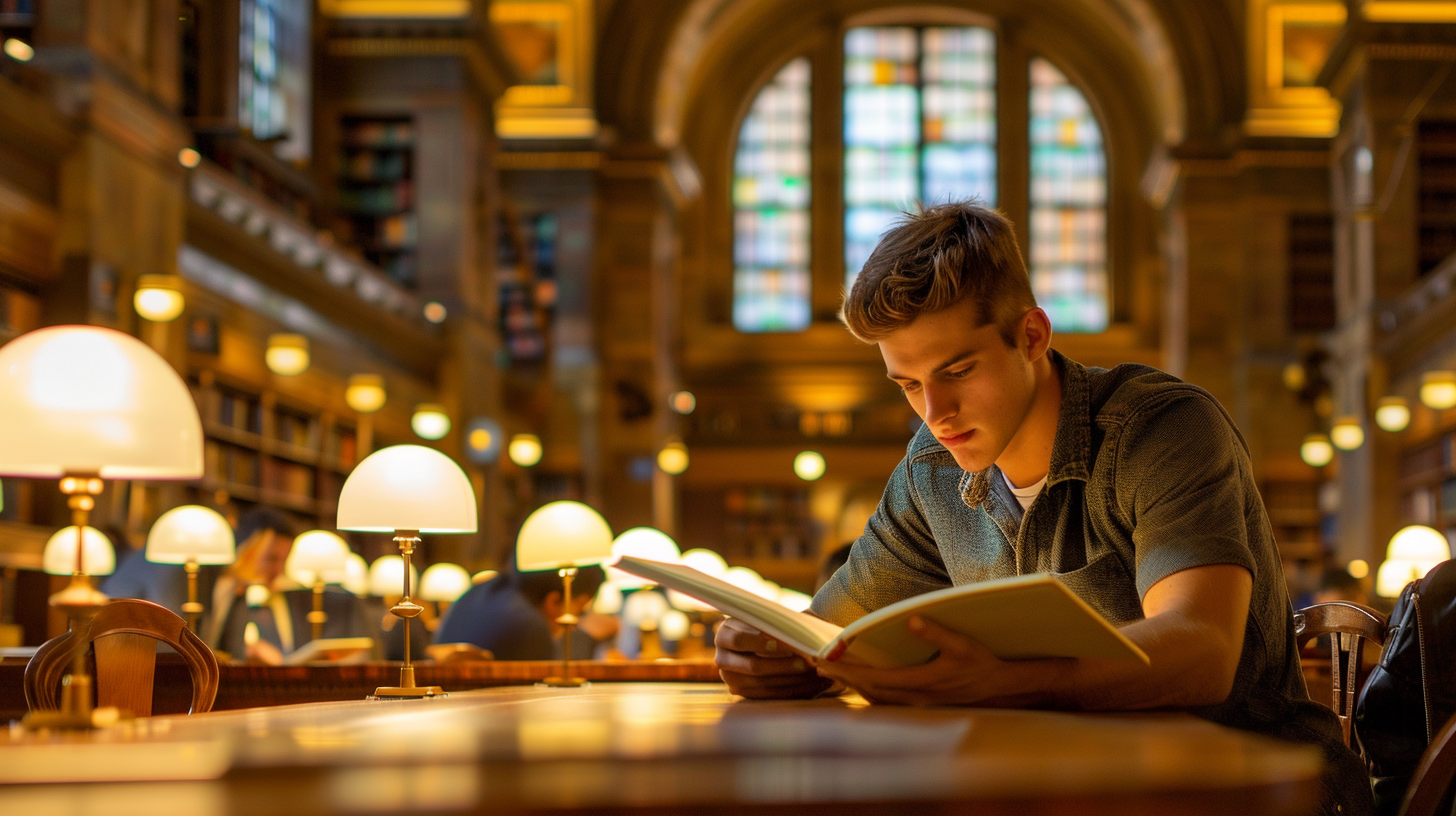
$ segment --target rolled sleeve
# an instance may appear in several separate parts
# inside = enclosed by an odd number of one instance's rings
[[[951,582],[911,484],[910,461],[908,455],[893,472],[879,506],[852,547],[849,559],[816,594],[811,607],[812,613],[839,625],[845,625],[875,610],[910,597],[950,586]]]
[[[1260,506],[1257,495],[1249,496],[1252,484],[1250,462],[1242,441],[1223,410],[1207,396],[1186,396],[1142,412],[1126,425],[1118,461],[1119,509],[1131,523],[1138,595],[1143,598],[1151,587],[1173,573],[1207,565],[1234,564],[1256,573],[1248,532],[1251,504]]]

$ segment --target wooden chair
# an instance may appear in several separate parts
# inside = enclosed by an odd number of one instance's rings
[[[1456,779],[1456,716],[1452,716],[1442,728],[1425,751],[1408,787],[1399,816],[1445,816],[1453,811],[1453,783]]]
[[[1351,717],[1358,688],[1357,676],[1361,663],[1364,644],[1367,640],[1379,647],[1383,645],[1387,622],[1386,616],[1368,607],[1351,602],[1335,601],[1313,605],[1297,611],[1294,616],[1295,634],[1299,643],[1327,634],[1331,635],[1332,706],[1340,722],[1345,743],[1351,745]]]
[[[189,714],[209,712],[217,695],[220,674],[216,657],[198,636],[191,632],[182,618],[161,605],[134,599],[118,599],[105,604],[77,640],[70,632],[45,642],[29,662],[24,673],[24,693],[30,710],[58,710],[60,682],[75,658],[75,650],[94,646],[97,705],[118,707],[138,717],[151,716],[157,640],[168,645],[183,658],[191,677],[193,690]]]

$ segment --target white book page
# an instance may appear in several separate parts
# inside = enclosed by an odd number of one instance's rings
[[[614,567],[656,582],[708,604],[777,638],[794,651],[813,658],[841,633],[841,627],[803,612],[797,612],[728,583],[686,566],[622,556]]]

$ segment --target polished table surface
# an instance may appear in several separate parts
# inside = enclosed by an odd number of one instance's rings
[[[495,687],[424,700],[321,703],[136,720],[89,736],[36,737],[15,729],[0,733],[0,784],[0,812],[116,814],[120,801],[151,801],[147,813],[280,814],[418,812],[734,812],[745,807],[793,814],[858,812],[1093,813],[1310,813],[1315,803],[1320,760],[1314,749],[1275,742],[1179,714],[1097,715],[1001,710],[871,707],[855,696],[808,701],[750,702],[731,697],[719,683],[597,683],[583,688]]]

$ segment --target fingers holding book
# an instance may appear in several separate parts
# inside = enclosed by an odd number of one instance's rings
[[[715,637],[716,663],[731,693],[744,697],[765,699],[811,697],[824,691],[832,682],[821,677],[804,657],[789,650],[781,643],[738,619],[728,618],[721,625]]]

